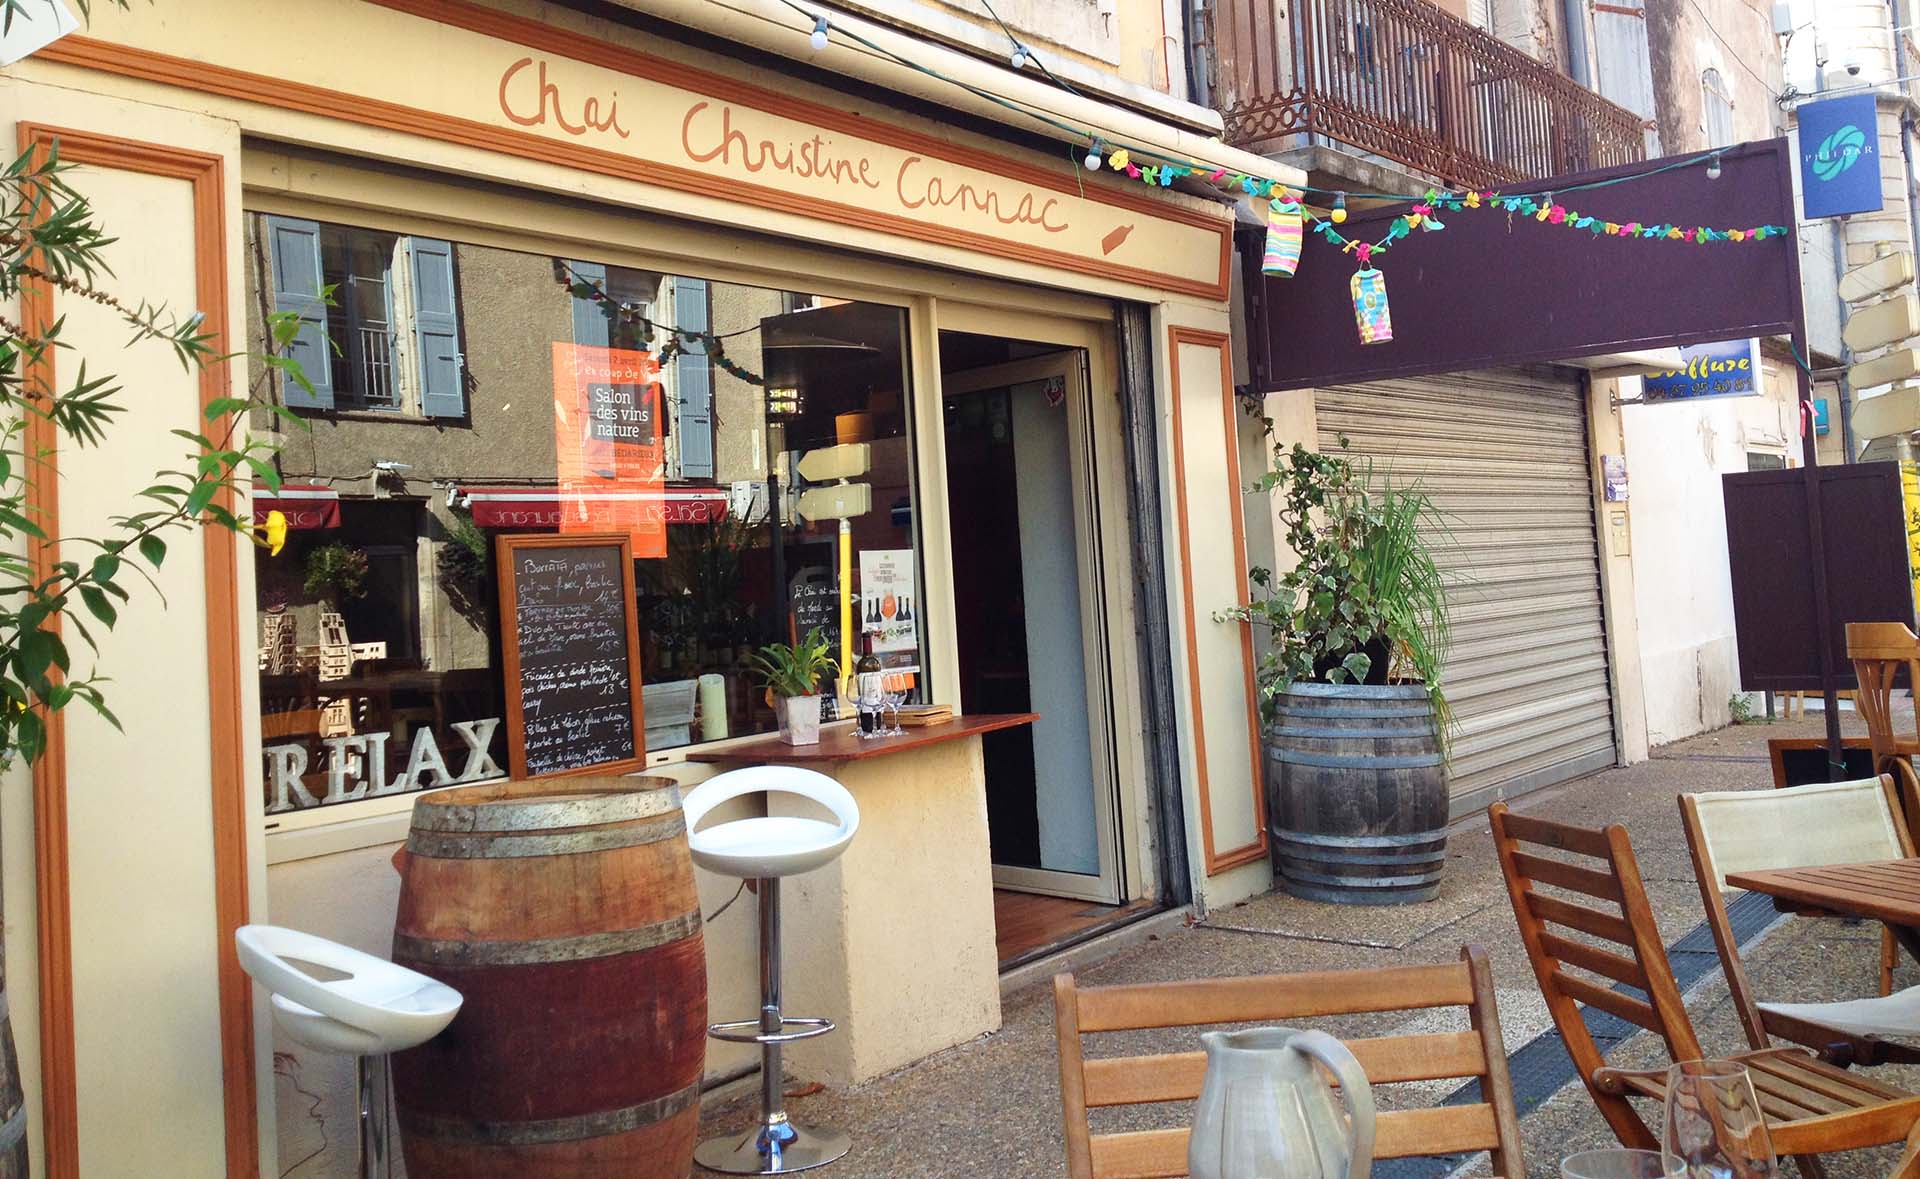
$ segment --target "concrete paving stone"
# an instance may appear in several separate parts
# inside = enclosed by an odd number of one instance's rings
[[[1441,898],[1429,905],[1381,908],[1324,905],[1273,894],[1209,915],[1202,924],[1125,949],[1076,973],[1082,986],[1367,967],[1454,959],[1464,941],[1485,945],[1493,967],[1504,1040],[1511,1052],[1553,1027],[1515,929],[1486,823],[1482,818],[1455,827]],[[1006,997],[1001,1030],[864,1085],[797,1098],[791,1104],[796,1120],[844,1128],[855,1139],[854,1153],[823,1174],[834,1179],[1047,1179],[1065,1175],[1050,985],[1042,983]],[[1647,762],[1600,773],[1519,799],[1516,810],[1588,827],[1621,821],[1630,832],[1664,940],[1671,944],[1697,926],[1703,915],[1674,801],[1680,791],[1766,788],[1771,782],[1764,749],[1768,736],[1820,736],[1824,724],[1817,712],[1808,718],[1720,730],[1663,747]],[[1877,928],[1796,917],[1778,922],[1746,952],[1748,971],[1761,995],[1806,1001],[1871,994],[1877,977]],[[1529,1175],[1541,1179],[1556,1177],[1558,1159],[1576,1150],[1615,1144],[1583,1086],[1576,1081],[1524,1112],[1522,1123]],[[1709,1051],[1733,1051],[1745,1046],[1731,1002],[1716,969],[1688,994],[1698,1034]],[[1193,1028],[1090,1038],[1088,1051],[1102,1055],[1196,1050]],[[1338,1035],[1377,1035],[1442,1028],[1450,1014],[1303,1021]],[[1147,1110],[1099,1111],[1094,1125],[1101,1130],[1183,1124],[1191,1108],[1170,1106]],[[1897,1151],[1887,1148],[1832,1157],[1831,1179],[1885,1175]],[[1611,1061],[1629,1068],[1664,1064],[1665,1050],[1653,1036],[1640,1033],[1614,1048]],[[1382,1086],[1380,1100],[1388,1108],[1432,1103],[1453,1091],[1448,1083]],[[704,1132],[740,1126],[752,1119],[752,1099],[741,1098],[703,1110]],[[1874,1075],[1920,1090],[1920,1069],[1887,1069]],[[1920,971],[1903,961],[1896,985],[1920,983]],[[1863,731],[1852,713],[1844,713],[1845,731]],[[1484,1156],[1463,1173],[1486,1174]]]

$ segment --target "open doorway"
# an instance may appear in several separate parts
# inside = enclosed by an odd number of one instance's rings
[[[946,463],[953,552],[955,623],[962,708],[968,712],[1036,712],[1037,723],[985,735],[983,746],[1000,949],[1003,965],[1130,917],[1123,886],[1106,609],[1095,512],[1098,499],[1084,351],[950,332],[941,334]]]

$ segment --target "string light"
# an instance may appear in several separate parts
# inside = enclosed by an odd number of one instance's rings
[[[1706,175],[1709,180],[1718,180],[1722,173],[1720,156],[1717,152],[1710,157],[1706,169]]]
[[[1348,212],[1346,206],[1346,197],[1344,193],[1336,194],[1334,205],[1330,214],[1331,221],[1336,224],[1344,223],[1348,217]]]
[[[1102,142],[1095,137],[1084,158],[1083,163],[1086,169],[1090,171],[1098,171],[1102,165]]]
[[[826,16],[818,16],[816,20],[809,40],[812,49],[817,52],[825,49],[829,41],[829,24]]]
[[[1021,43],[1015,40],[1013,52],[1010,57],[1011,68],[1016,71],[1020,71],[1024,69],[1027,63],[1029,54],[1027,48]]]

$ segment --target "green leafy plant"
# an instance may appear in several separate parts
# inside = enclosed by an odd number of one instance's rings
[[[438,546],[436,562],[441,586],[455,610],[464,618],[477,623],[490,615],[492,597],[487,591],[493,576],[490,546],[485,532],[466,512],[456,511],[451,514],[446,525],[448,543]]]
[[[1279,576],[1264,567],[1250,570],[1254,601],[1220,615],[1266,628],[1272,638],[1257,675],[1263,713],[1270,721],[1278,696],[1293,682],[1369,683],[1422,682],[1433,701],[1443,742],[1451,722],[1440,673],[1451,639],[1445,581],[1429,538],[1446,532],[1432,499],[1416,485],[1395,486],[1344,454],[1318,453],[1296,443],[1290,450],[1275,449],[1275,466],[1254,485],[1257,490],[1280,495],[1279,515],[1298,565]]]
[[[815,694],[820,682],[837,674],[838,664],[832,656],[830,641],[819,628],[814,628],[796,645],[777,643],[765,645],[749,656],[749,662],[776,696],[801,697]]]
[[[1735,725],[1744,725],[1754,723],[1760,719],[1755,713],[1752,699],[1743,692],[1730,695],[1728,702],[1731,723]]]
[[[118,729],[107,703],[97,635],[113,630],[141,580],[159,595],[157,578],[175,534],[200,527],[241,533],[276,553],[285,536],[286,520],[273,512],[258,536],[234,499],[242,476],[273,492],[281,487],[275,443],[242,437],[241,424],[256,409],[304,428],[306,424],[270,398],[276,375],[309,390],[312,386],[288,352],[302,327],[294,313],[267,316],[267,352],[244,357],[255,379],[246,397],[220,396],[205,402],[197,429],[174,429],[186,454],[178,468],[158,471],[121,514],[110,516],[95,536],[53,531],[38,510],[38,489],[52,476],[49,458],[57,449],[106,445],[123,410],[123,383],[107,369],[115,358],[146,374],[165,353],[188,372],[200,372],[239,355],[223,351],[201,312],[176,312],[162,303],[124,298],[113,290],[106,252],[114,244],[83,193],[71,185],[56,143],[24,152],[0,170],[0,432],[0,763],[35,762],[48,753],[48,718],[80,700]],[[90,304],[88,319],[109,313],[122,329],[121,341],[83,356],[65,317],[45,314],[49,299],[64,306]],[[0,1120],[25,1119],[10,1023],[0,1014]],[[26,1136],[0,1151],[0,1179],[28,1175]],[[77,634],[97,666],[80,667],[68,642]],[[8,22],[22,10],[16,0],[0,0]]]
[[[309,552],[305,566],[304,592],[310,597],[323,598],[337,604],[364,596],[369,566],[368,557],[364,549],[338,542],[334,542],[314,548]]]

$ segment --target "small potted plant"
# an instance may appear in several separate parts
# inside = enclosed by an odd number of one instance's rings
[[[818,744],[821,714],[821,700],[818,690],[821,680],[831,680],[837,673],[837,664],[831,654],[831,644],[819,628],[814,628],[797,644],[774,643],[762,647],[749,658],[752,666],[762,677],[774,701],[782,739],[792,745]]]

